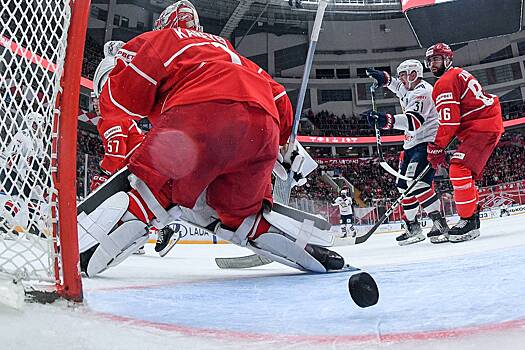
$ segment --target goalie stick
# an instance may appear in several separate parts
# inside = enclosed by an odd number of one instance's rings
[[[319,0],[318,6],[312,31],[311,37],[301,84],[298,99],[292,130],[285,154],[291,155],[298,131],[298,127],[306,92],[306,90],[313,61],[315,51],[321,26],[328,0]],[[227,258],[217,258],[216,263],[221,268],[246,268],[259,266],[267,264],[272,260],[265,258],[259,257],[256,253],[248,256]],[[281,180],[277,175],[275,178],[273,198],[276,202],[288,205],[293,182],[293,175],[289,172],[286,180]]]
[[[304,101],[310,73],[313,61],[315,51],[321,26],[328,0],[319,0],[318,6],[312,31],[311,37],[300,88],[298,96],[298,100],[294,117],[292,130],[285,153],[286,155],[290,156],[293,151],[295,141],[297,136],[300,117],[302,113],[302,109]],[[288,205],[293,182],[293,175],[289,172],[286,180],[282,180],[276,175],[274,186],[274,201],[287,205]]]
[[[380,129],[379,129],[376,121],[374,125],[375,130],[376,142],[377,147],[378,151],[380,166],[386,171],[392,175],[398,178],[402,179],[406,181],[410,181],[413,179],[399,173],[399,172],[394,169],[385,161],[382,150],[381,136]],[[376,111],[375,96],[375,91],[376,87],[375,83],[370,86],[372,110]]]

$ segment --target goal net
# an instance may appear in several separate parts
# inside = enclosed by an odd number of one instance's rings
[[[0,9],[1,18],[0,55],[0,275],[24,286],[28,295],[38,295],[43,290],[75,300],[82,300],[81,285],[78,269],[78,244],[76,228],[76,201],[75,166],[76,134],[80,73],[89,2],[82,0],[30,0],[26,1],[4,0]]]

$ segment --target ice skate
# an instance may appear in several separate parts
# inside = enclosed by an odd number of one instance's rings
[[[168,253],[175,245],[178,241],[178,238],[173,240],[174,230],[170,226],[166,226],[158,231],[158,236],[155,247],[155,251],[158,252],[161,257],[163,257],[168,254]]]
[[[347,230],[346,229],[346,225],[343,225],[341,228],[342,234],[340,238],[347,238],[348,236]]]
[[[338,270],[344,268],[344,258],[337,253],[330,250],[326,248],[310,244],[305,245],[305,250],[313,257],[317,260],[328,270]]]
[[[440,212],[436,211],[437,212],[432,212],[427,215],[433,220],[433,225],[431,229],[426,236],[430,239],[430,242],[436,244],[450,241],[449,240],[448,237],[449,228],[445,218],[441,214]]]
[[[448,234],[449,238],[449,241],[454,243],[472,240],[478,237],[480,234],[479,230],[480,226],[479,215],[479,211],[468,218],[461,218],[459,222],[449,230]]]
[[[421,227],[417,219],[412,222],[405,221],[406,227],[406,231],[402,234],[395,239],[401,247],[402,246],[413,244],[425,240],[425,236],[423,235]]]

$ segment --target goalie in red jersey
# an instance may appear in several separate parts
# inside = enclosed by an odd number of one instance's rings
[[[464,69],[452,66],[453,52],[447,44],[437,43],[426,50],[426,65],[438,79],[434,86],[433,97],[439,116],[439,126],[435,141],[428,145],[428,159],[434,168],[446,163],[445,148],[455,136],[459,144],[457,149],[451,158],[449,173],[454,190],[454,199],[460,220],[456,225],[449,230],[447,239],[452,242],[459,242],[473,239],[479,236],[480,222],[478,204],[478,194],[475,184],[475,180],[480,178],[487,161],[493,152],[503,132],[503,125],[501,109],[498,96],[486,93],[476,78]]]
[[[272,204],[271,174],[274,169],[291,168],[296,184],[305,184],[303,169],[316,168],[303,165],[308,161],[314,162],[299,145],[294,145],[292,156],[279,157],[279,146],[285,145],[291,133],[293,114],[285,89],[254,63],[238,54],[229,42],[223,38],[202,31],[196,9],[189,1],[178,1],[164,10],[155,25],[154,31],[144,33],[127,42],[116,54],[116,65],[111,72],[100,96],[100,110],[106,119],[148,118],[153,126],[128,161],[129,174],[118,173],[103,185],[105,190],[100,190],[80,204],[78,217],[81,269],[91,277],[123,261],[135,247],[144,242],[146,229],[150,224],[161,227],[175,220],[183,220],[208,229],[221,238],[250,249],[256,253],[295,268],[320,272],[344,268],[344,258],[325,248],[333,243],[333,235],[328,222],[298,210]],[[133,190],[124,192],[116,181],[121,174],[125,176]]]

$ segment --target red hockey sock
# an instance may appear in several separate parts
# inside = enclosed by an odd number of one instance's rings
[[[140,220],[145,223],[149,223],[154,217],[154,215],[140,195],[134,188],[128,192],[129,200],[130,198],[129,204],[128,211],[135,216]]]
[[[416,197],[415,196],[411,196],[403,199],[401,202],[405,218],[410,222],[414,221],[416,217],[419,206],[419,204]]]
[[[478,195],[477,191],[471,170],[460,164],[454,163],[450,165],[449,175],[454,189],[454,199],[458,213],[461,218],[467,218],[472,216],[476,212],[478,201]]]

